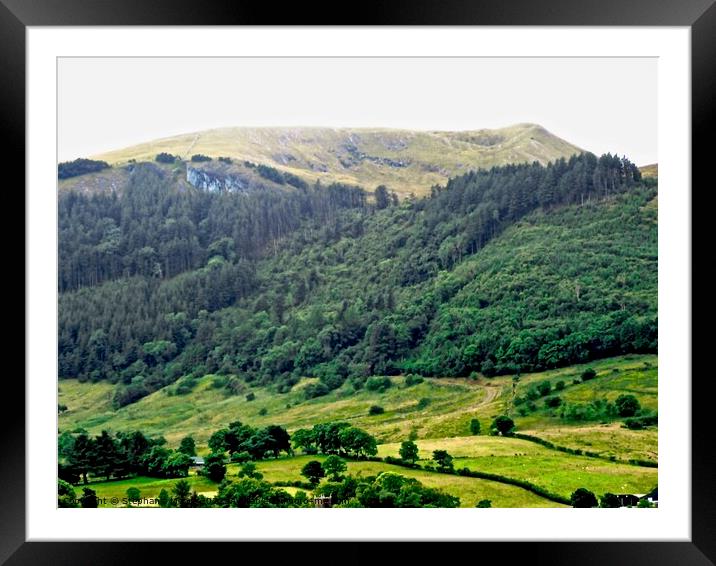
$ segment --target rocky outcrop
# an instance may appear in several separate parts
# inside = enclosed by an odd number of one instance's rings
[[[246,193],[250,188],[250,184],[248,180],[237,174],[228,174],[187,166],[186,173],[186,180],[193,186],[200,189],[212,192],[220,192],[225,191]]]

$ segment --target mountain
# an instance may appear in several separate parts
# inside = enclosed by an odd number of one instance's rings
[[[447,132],[388,129],[310,128],[232,128],[216,129],[171,137],[93,156],[112,165],[125,165],[131,160],[152,161],[158,153],[165,152],[186,160],[198,153],[214,158],[228,157],[235,161],[262,164],[296,175],[308,181],[336,182],[359,185],[371,191],[381,184],[405,197],[411,193],[418,196],[427,194],[433,185],[445,183],[448,178],[479,168],[489,168],[496,165],[537,161],[542,164],[584,151],[535,124],[520,124],[504,128]]]
[[[540,370],[626,353],[656,351],[656,180],[644,178],[629,160],[586,153],[543,166],[537,163],[497,167],[456,176],[424,198],[399,200],[380,190],[371,201],[362,188],[339,184],[312,184],[261,165],[232,172],[243,183],[264,179],[267,184],[228,190],[202,189],[180,190],[172,171],[152,163],[136,163],[127,168],[128,183],[121,191],[87,195],[72,190],[59,197],[59,376],[116,383],[115,405],[126,405],[181,378],[225,374],[228,390],[253,381],[285,392],[305,376],[319,378],[306,395],[321,395],[350,381],[359,389],[370,376],[412,371],[427,376],[465,376],[477,370],[487,375]]]

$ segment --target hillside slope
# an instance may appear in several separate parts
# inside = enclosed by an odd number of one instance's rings
[[[432,185],[444,183],[448,178],[474,169],[514,163],[538,161],[542,164],[583,151],[535,124],[519,124],[501,129],[451,132],[380,129],[282,128],[225,128],[187,134],[156,140],[127,148],[92,156],[113,165],[126,164],[129,160],[150,161],[160,152],[172,153],[186,160],[194,154],[204,154],[214,158],[225,156],[238,160],[265,164],[299,176],[309,181],[337,182],[360,185],[371,191],[382,183],[404,196],[414,193],[419,196],[427,193]]]

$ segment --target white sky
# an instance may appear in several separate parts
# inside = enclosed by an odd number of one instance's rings
[[[625,155],[638,165],[657,162],[657,58],[174,58],[59,58],[58,63],[58,154],[61,162],[168,136],[218,127],[253,126],[385,127],[430,130],[462,130],[501,127],[522,122],[538,123],[559,137],[596,154],[610,152]]]

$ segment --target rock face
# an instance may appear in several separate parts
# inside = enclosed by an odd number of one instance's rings
[[[224,174],[203,169],[187,166],[186,171],[186,179],[188,183],[197,188],[212,192],[219,192],[223,191],[247,193],[250,188],[250,182],[237,174]]]

